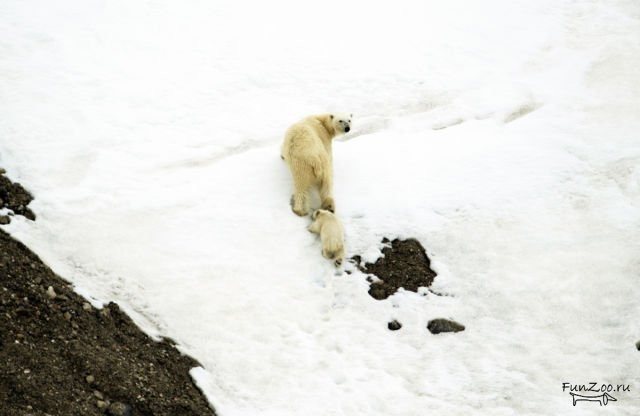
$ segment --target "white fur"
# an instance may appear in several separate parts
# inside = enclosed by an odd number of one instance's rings
[[[327,210],[319,209],[313,213],[314,222],[308,227],[309,231],[320,235],[322,246],[322,254],[325,258],[334,260],[335,266],[340,266],[344,258],[344,229],[338,217],[333,213]]]
[[[337,135],[350,130],[351,118],[341,114],[326,114],[308,117],[293,125],[287,130],[281,151],[281,156],[287,163],[292,174],[294,189],[291,202],[293,212],[301,216],[307,215],[309,211],[309,192],[313,186],[320,190],[321,208],[335,212],[335,204],[332,191],[333,174],[332,169],[332,139]]]

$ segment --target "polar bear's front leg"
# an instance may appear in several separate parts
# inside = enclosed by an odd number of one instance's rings
[[[335,213],[335,203],[333,197],[327,197],[322,200],[321,208],[331,212]]]
[[[324,177],[320,185],[321,208],[335,213],[335,204],[332,192],[332,179],[330,174]]]
[[[332,212],[336,212],[336,204],[333,200],[333,197],[327,197],[322,200],[322,204],[319,208],[325,209]]]

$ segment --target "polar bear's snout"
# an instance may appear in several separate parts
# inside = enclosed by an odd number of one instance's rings
[[[352,114],[345,114],[339,113],[334,115],[330,115],[331,120],[333,120],[334,127],[337,133],[346,133],[350,131],[351,127],[351,122]]]
[[[338,119],[338,130],[342,130],[341,131],[346,133],[350,131],[350,125],[351,121],[348,119]]]

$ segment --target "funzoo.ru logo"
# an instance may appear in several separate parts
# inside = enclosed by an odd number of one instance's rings
[[[569,390],[569,393],[572,397],[574,407],[578,401],[588,401],[599,402],[600,406],[607,405],[609,401],[617,401],[617,399],[609,393],[616,392],[630,392],[630,385],[619,384],[615,386],[611,384],[602,384],[595,382],[591,382],[586,385],[573,385],[567,382],[563,382],[562,387],[563,392]],[[575,392],[588,393],[592,394],[579,394]]]

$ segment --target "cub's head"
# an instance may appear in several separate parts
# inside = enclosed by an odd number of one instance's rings
[[[352,114],[336,113],[330,114],[330,119],[337,134],[347,133],[350,131],[351,127]]]
[[[331,211],[323,209],[318,209],[312,213],[312,218],[314,220],[325,218],[328,218],[334,215]]]

